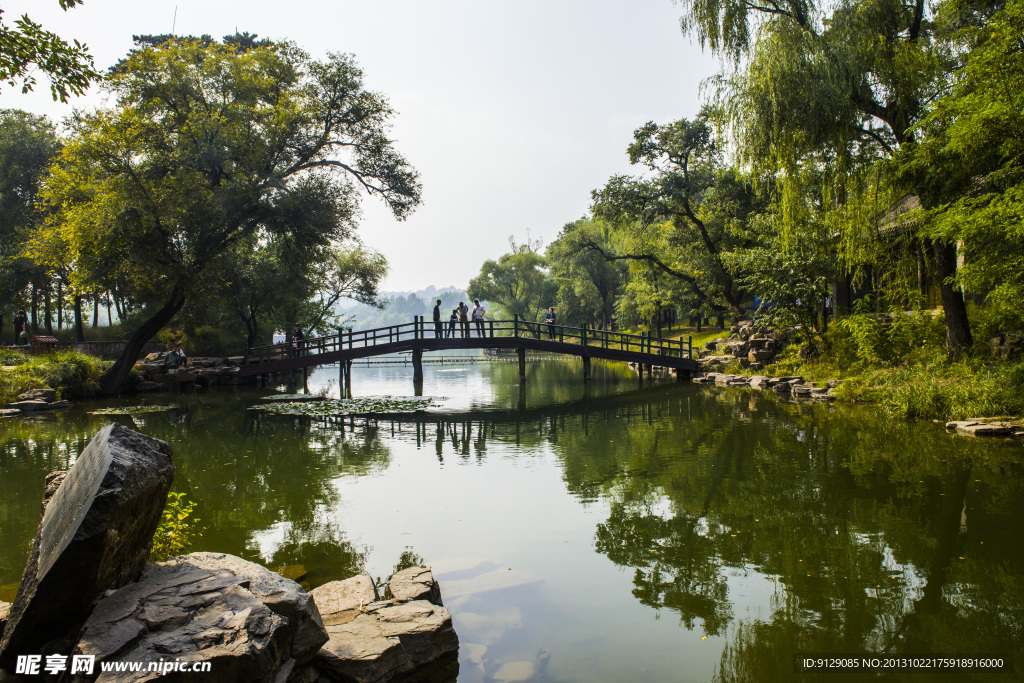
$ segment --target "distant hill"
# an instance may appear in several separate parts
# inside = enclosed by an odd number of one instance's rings
[[[465,290],[454,287],[442,287],[430,286],[424,289],[412,291],[381,292],[381,298],[387,301],[385,309],[378,309],[355,302],[345,302],[335,307],[339,315],[354,318],[345,325],[358,329],[372,329],[412,322],[415,316],[421,315],[430,320],[434,303],[437,299],[442,299],[442,316],[446,321],[452,311],[462,300],[472,307],[472,303]],[[488,303],[484,302],[485,309]]]

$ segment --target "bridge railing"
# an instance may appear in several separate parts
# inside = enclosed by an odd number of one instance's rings
[[[692,358],[692,337],[676,339],[657,338],[649,334],[632,334],[592,328],[585,325],[577,327],[522,320],[490,320],[452,323],[443,320],[438,329],[432,321],[426,321],[423,316],[417,316],[414,322],[366,330],[339,329],[337,334],[310,338],[297,342],[254,347],[247,350],[245,364],[252,364],[354,349],[378,347],[413,340],[439,338],[484,338],[507,337],[523,338],[681,358]]]

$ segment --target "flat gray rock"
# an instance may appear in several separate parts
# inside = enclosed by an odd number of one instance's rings
[[[289,630],[292,634],[291,651],[290,656],[300,664],[312,658],[327,640],[327,635],[316,603],[311,595],[295,582],[259,565],[234,556],[220,553],[196,552],[171,560],[214,572],[226,571],[244,580],[249,591],[273,612],[287,619]]]
[[[54,389],[46,388],[42,388],[38,389],[33,389],[23,393],[17,398],[20,400],[40,400],[46,402],[52,402],[56,400],[56,392]]]
[[[397,600],[425,600],[439,606],[443,606],[440,589],[432,574],[431,570],[423,566],[414,566],[396,573],[388,581],[385,593],[385,598],[393,598]]]
[[[114,423],[100,430],[78,457],[47,503],[0,645],[0,668],[12,669],[18,653],[67,653],[90,612],[93,601],[106,591],[136,580],[143,570],[174,474],[169,444],[148,437]]]
[[[327,626],[330,639],[314,660],[314,664],[327,680],[356,681],[360,683],[374,683],[408,677],[415,672],[420,675],[429,670],[457,665],[458,638],[452,626],[451,616],[446,609],[423,600],[400,602],[391,600],[372,603],[365,607],[349,622]]]
[[[239,573],[221,569],[209,569],[190,562],[187,555],[164,562],[148,564],[140,579],[108,594],[99,601],[84,627],[73,654],[94,656],[97,663],[137,661],[146,663],[173,660],[190,663],[210,662],[210,675],[216,680],[272,683],[284,667],[294,665],[290,652],[293,638],[288,619],[275,613],[251,589],[250,579]],[[162,678],[158,672],[104,674],[104,681],[147,681]]]
[[[7,409],[16,409],[22,412],[31,412],[39,410],[45,410],[49,404],[46,401],[35,399],[23,400],[11,403],[6,406]]]
[[[372,578],[365,573],[345,580],[330,582],[313,589],[310,594],[317,606],[324,624],[328,626],[351,621],[365,606],[380,600],[379,594]]]

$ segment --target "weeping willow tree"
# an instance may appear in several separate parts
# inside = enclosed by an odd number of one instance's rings
[[[719,117],[732,134],[742,163],[775,176],[780,186],[779,209],[786,238],[792,243],[800,238],[803,178],[810,168],[821,169],[822,207],[840,237],[841,252],[846,268],[865,263],[882,270],[894,262],[890,205],[907,192],[917,195],[926,207],[931,199],[924,185],[899,185],[892,158],[902,149],[916,144],[915,128],[941,90],[959,55],[944,39],[923,0],[842,0],[834,5],[803,0],[679,0],[684,11],[681,27],[731,64],[727,71],[711,81]],[[954,357],[972,342],[963,293],[956,285],[956,242],[909,225],[908,251],[927,250],[945,313],[948,353]]]

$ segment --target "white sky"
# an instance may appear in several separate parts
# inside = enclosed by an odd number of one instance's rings
[[[66,39],[85,41],[101,70],[113,64],[132,47],[131,35],[170,33],[176,10],[175,34],[221,36],[240,30],[275,39],[290,39],[318,58],[329,51],[355,53],[370,89],[386,94],[397,114],[392,131],[398,148],[421,174],[424,202],[410,218],[398,223],[373,198],[364,200],[363,241],[384,253],[392,266],[385,290],[415,290],[431,285],[465,287],[485,260],[507,252],[509,234],[522,242],[527,232],[549,244],[564,224],[585,214],[592,189],[602,186],[613,173],[632,172],[625,153],[634,129],[649,120],[667,122],[699,111],[701,80],[717,72],[721,65],[678,30],[679,8],[669,0],[361,0],[236,1],[232,0],[89,0],[65,14],[54,0],[0,0],[6,24],[24,13]],[[48,84],[41,78],[34,92],[23,96],[18,89],[0,85],[0,107],[23,109],[61,120],[72,108],[103,104],[96,92],[65,105],[51,102]]]

